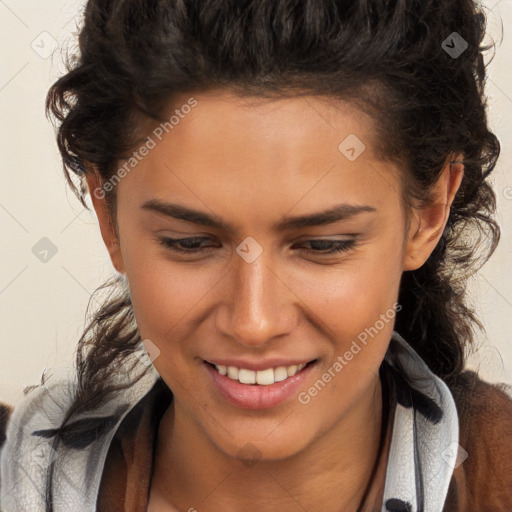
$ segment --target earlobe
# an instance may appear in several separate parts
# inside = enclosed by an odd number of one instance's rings
[[[109,253],[112,264],[117,271],[122,274],[126,274],[119,240],[112,221],[112,217],[106,202],[104,192],[102,186],[102,180],[100,174],[94,166],[89,166],[89,171],[86,176],[86,181],[93,206],[97,216],[103,241]]]
[[[462,181],[464,168],[459,154],[457,160],[449,159],[441,175],[432,190],[432,197],[430,202],[426,207],[415,209],[414,214],[414,220],[409,224],[408,239],[404,256],[403,271],[415,270],[425,263],[441,238],[447,223],[453,201]]]

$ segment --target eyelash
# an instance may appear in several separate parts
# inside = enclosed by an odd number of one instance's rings
[[[318,255],[326,255],[339,254],[350,251],[356,244],[356,240],[337,240],[317,239],[315,240],[306,240],[301,243],[320,243],[320,245],[327,245],[331,247],[331,249],[327,251],[309,249],[312,252]],[[158,237],[157,242],[167,248],[175,252],[183,254],[198,254],[212,247],[196,248],[186,248],[186,249],[178,247],[179,243],[205,240],[209,240],[209,238],[203,237],[193,237],[177,239],[166,237]],[[307,251],[308,249],[302,249]]]

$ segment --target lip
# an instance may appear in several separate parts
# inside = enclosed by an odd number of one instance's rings
[[[299,372],[283,381],[268,385],[251,385],[243,384],[226,376],[220,374],[218,371],[205,361],[203,363],[216,389],[223,398],[231,404],[239,408],[256,410],[273,408],[278,406],[297,393],[298,389],[302,386],[310,373],[319,361],[315,360],[306,366]],[[287,366],[287,364],[279,364],[276,366]],[[252,369],[247,367],[242,366],[242,368]],[[261,369],[270,368],[268,366]]]
[[[241,369],[241,368],[256,371],[260,371],[272,368],[274,369],[278,367],[288,367],[294,365],[307,364],[313,361],[313,359],[303,360],[288,360],[275,358],[273,359],[269,359],[262,361],[253,362],[244,360],[223,359],[212,361],[214,360],[206,360],[206,362],[214,365],[229,366],[235,367]]]

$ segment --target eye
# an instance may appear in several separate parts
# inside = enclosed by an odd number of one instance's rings
[[[308,244],[313,248],[309,249],[302,249],[316,254],[323,255],[337,254],[349,251],[352,248],[356,245],[356,241],[352,239],[353,240],[343,240],[321,239],[314,239],[310,240],[301,241],[300,245]]]
[[[352,240],[312,239],[303,241],[298,244],[300,246],[309,245],[310,248],[299,247],[300,250],[320,255],[340,254],[348,251],[356,245],[356,240]],[[158,237],[157,242],[167,248],[175,252],[185,254],[195,254],[207,252],[215,246],[201,246],[202,243],[212,240],[207,237],[194,237],[182,238]]]
[[[201,241],[209,241],[211,238],[203,237],[196,237],[182,238],[178,239],[166,237],[158,237],[157,242],[165,247],[170,249],[175,252],[187,254],[193,254],[203,252],[207,249],[213,248],[211,246],[207,247],[200,247]]]

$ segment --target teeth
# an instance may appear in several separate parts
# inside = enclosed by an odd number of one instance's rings
[[[294,376],[297,372],[297,365],[293,365],[289,367],[288,366],[287,371],[288,377]]]
[[[228,377],[234,380],[238,380],[239,376],[239,372],[238,368],[234,367],[227,367],[227,373]]]
[[[275,382],[277,382],[282,381],[288,378],[288,375],[286,367],[279,367],[274,370],[274,378]]]
[[[238,379],[241,383],[246,384],[255,384],[256,382],[256,372],[251,370],[245,369],[240,369],[239,372]]]
[[[255,372],[255,379],[257,384],[262,385],[269,385],[274,383],[274,370],[272,369],[267,369],[267,370]]]
[[[218,372],[222,375],[226,375],[230,378],[238,381],[244,384],[270,385],[287,379],[303,369],[306,365],[306,363],[298,365],[292,365],[288,367],[278,367],[274,369],[270,368],[265,370],[257,371],[229,366],[219,365],[215,365]]]

